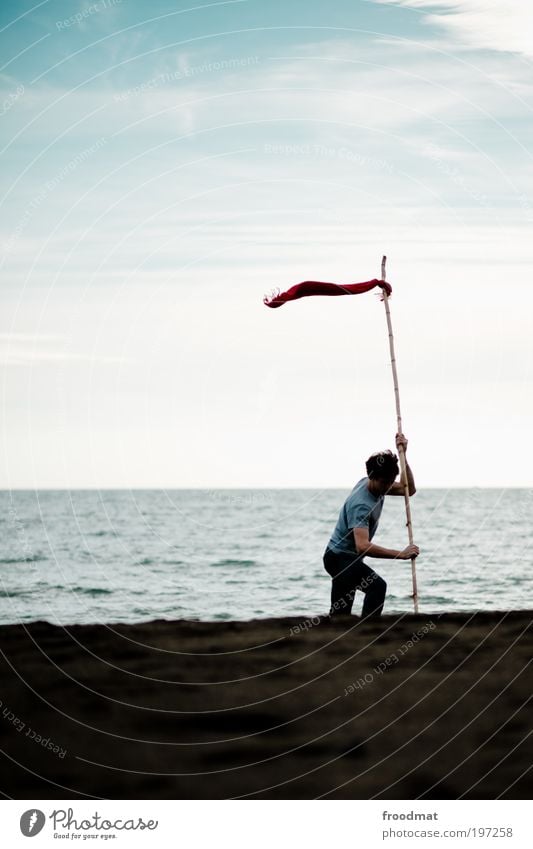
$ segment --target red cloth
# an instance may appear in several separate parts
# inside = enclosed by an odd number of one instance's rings
[[[369,280],[371,281],[343,285],[325,282],[311,281],[305,281],[295,285],[283,293],[277,292],[273,293],[270,297],[265,296],[263,300],[265,305],[272,308],[276,308],[282,306],[285,302],[309,296],[317,295],[338,296],[336,295],[358,294],[366,292],[378,286],[390,296],[392,292],[392,287],[386,281],[375,279]]]

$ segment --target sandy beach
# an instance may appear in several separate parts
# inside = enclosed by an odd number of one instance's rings
[[[527,740],[531,727],[531,611],[463,614],[385,616],[378,622],[361,622],[356,616],[341,620],[293,618],[227,622],[156,621],[133,625],[81,625],[62,628],[44,622],[0,627],[2,794],[14,798],[359,798],[493,798],[522,799],[531,796],[531,748]]]

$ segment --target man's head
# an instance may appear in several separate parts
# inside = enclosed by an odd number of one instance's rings
[[[398,457],[389,450],[378,452],[371,455],[366,462],[366,469],[370,482],[371,489],[377,494],[382,494],[386,493],[395,480],[399,472]]]

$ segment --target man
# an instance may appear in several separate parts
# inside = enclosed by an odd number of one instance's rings
[[[383,505],[385,495],[404,496],[403,484],[395,481],[399,472],[397,456],[390,451],[373,453],[366,462],[367,477],[362,478],[354,487],[342,507],[337,524],[323,555],[324,567],[332,578],[331,605],[330,616],[351,613],[356,589],[361,590],[365,595],[362,612],[363,617],[377,617],[381,615],[386,591],[386,582],[363,561],[363,556],[391,559],[409,560],[420,553],[417,545],[409,545],[402,550],[384,548],[371,542],[377,528]],[[407,477],[409,496],[415,495],[416,489],[411,469],[406,460]],[[408,440],[402,433],[396,433],[396,445],[399,450],[401,445],[406,453]]]

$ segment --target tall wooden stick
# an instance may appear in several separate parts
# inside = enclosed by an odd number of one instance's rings
[[[400,403],[393,334],[387,293],[383,289],[383,298],[385,307],[388,329],[390,352],[395,396],[397,419],[397,427],[398,433],[403,433],[400,407]],[[408,483],[406,469],[406,460],[403,446],[398,447],[399,454],[401,475],[401,481],[404,487],[404,493],[409,543],[413,545],[413,538]],[[411,558],[411,564],[414,610],[416,615],[418,612],[418,597],[415,558]],[[386,256],[383,256],[381,266],[381,279],[386,280]]]

